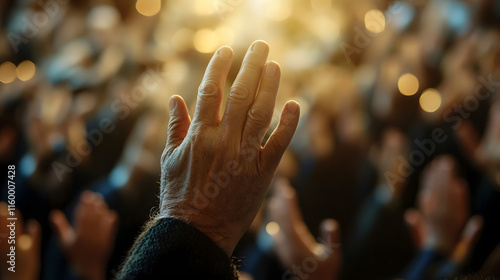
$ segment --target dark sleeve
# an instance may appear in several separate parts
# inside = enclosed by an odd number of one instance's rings
[[[189,224],[172,218],[163,218],[155,221],[150,228],[143,233],[135,243],[128,255],[116,279],[133,280],[146,279],[237,279],[237,272],[230,258],[208,237]]]
[[[437,252],[431,249],[424,249],[417,255],[404,274],[404,279],[407,280],[435,279],[444,279],[447,277],[440,278],[442,274],[449,269],[444,269],[443,264],[448,263],[445,257]],[[440,268],[443,268],[444,270],[440,272]]]

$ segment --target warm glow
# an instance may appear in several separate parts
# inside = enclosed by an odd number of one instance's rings
[[[423,110],[427,112],[434,112],[440,107],[441,103],[441,97],[438,91],[435,89],[430,88],[424,91],[419,100],[420,105]]]
[[[314,247],[313,251],[316,257],[321,260],[325,257],[326,251],[324,245],[320,244],[318,244]]]
[[[269,222],[266,226],[266,232],[270,235],[272,236],[278,233],[280,229],[280,227],[278,223],[274,222]]]
[[[31,79],[34,75],[36,70],[35,64],[32,62],[27,60],[22,62],[17,66],[16,71],[17,77],[22,81],[27,81]]]
[[[171,42],[173,47],[178,50],[180,51],[184,51],[189,49],[192,47],[193,35],[194,32],[190,29],[186,28],[182,28],[175,32],[175,33],[172,38]]]
[[[98,30],[110,30],[114,28],[120,21],[120,15],[114,6],[106,5],[98,6],[93,8],[89,14],[88,21],[89,26]]]
[[[8,206],[5,202],[1,202],[0,200],[0,216],[8,216]]]
[[[12,62],[8,61],[0,65],[0,82],[7,84],[15,80],[16,76],[16,67]]]
[[[339,35],[340,31],[340,27],[338,21],[331,17],[327,16],[318,16],[311,19],[309,23],[310,27],[311,27],[311,31],[318,35],[320,38],[326,42],[331,42],[335,40]]]
[[[415,94],[418,90],[419,86],[419,84],[418,80],[413,74],[407,73],[401,76],[398,81],[398,88],[401,93],[406,96],[411,96]]]
[[[267,6],[266,7],[265,13],[268,18],[274,21],[282,21],[290,17],[292,13],[292,4],[290,0],[275,0],[267,2],[266,1]]]
[[[365,14],[365,26],[367,30],[373,33],[379,33],[385,30],[385,17],[383,13],[379,10],[374,9],[369,11]]]
[[[228,27],[224,26],[221,26],[217,28],[214,31],[220,46],[221,45],[231,45],[233,42],[234,37],[233,30]]]
[[[211,53],[215,51],[219,44],[218,43],[216,33],[208,29],[203,29],[196,32],[193,39],[193,43],[196,50],[202,53]]]
[[[318,10],[323,10],[331,8],[332,4],[332,1],[330,0],[311,0],[311,3],[312,7]]]
[[[200,15],[210,15],[214,13],[214,5],[213,1],[201,0],[195,0],[192,2],[192,6],[195,12],[196,13]]]
[[[157,14],[160,11],[161,7],[161,0],[138,0],[136,4],[136,8],[139,13],[145,16],[153,16]]]
[[[19,237],[18,242],[19,249],[24,250],[28,250],[32,245],[32,238],[28,235],[24,234]]]

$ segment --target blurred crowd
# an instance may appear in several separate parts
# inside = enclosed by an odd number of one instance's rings
[[[0,115],[0,165],[3,173],[0,200],[7,202],[7,169],[15,165],[16,206],[18,213],[16,275],[6,271],[7,203],[0,203],[0,257],[1,279],[112,279],[143,225],[156,212],[161,156],[166,137],[169,98],[176,93],[184,97],[190,110],[194,110],[197,87],[212,52],[224,44],[235,49],[234,65],[239,65],[247,45],[260,38],[271,45],[270,58],[279,62],[283,71],[277,110],[291,97],[300,103],[302,115],[296,134],[280,165],[268,198],[235,252],[244,279],[447,279],[472,273],[500,277],[500,0],[410,0],[406,1],[256,0],[123,0],[20,0],[0,2]],[[239,70],[234,66],[229,73],[228,88]]]

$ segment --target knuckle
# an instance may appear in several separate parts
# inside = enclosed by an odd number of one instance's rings
[[[263,92],[271,94],[275,94],[278,90],[278,84],[277,84],[273,82],[264,82],[266,83],[262,83],[261,86],[260,91]]]
[[[245,101],[248,99],[249,93],[248,87],[241,85],[234,85],[231,89],[229,96],[229,98],[236,100]]]
[[[191,147],[199,151],[212,151],[215,147],[214,143],[213,142],[213,134],[200,127],[195,131],[190,138],[191,143],[192,143]]]
[[[198,91],[199,97],[205,99],[216,99],[218,98],[219,88],[215,82],[211,81],[205,81],[199,86]]]
[[[251,122],[256,124],[258,125],[262,125],[266,124],[269,118],[269,113],[264,108],[260,107],[253,107],[249,110],[248,115],[248,117]]]
[[[244,62],[244,67],[246,71],[257,72],[261,72],[264,66],[263,65],[263,64],[258,62],[253,59],[250,59]]]
[[[181,124],[181,118],[175,115],[170,118],[168,129],[168,133],[170,133],[178,129]]]
[[[271,144],[273,149],[277,151],[285,150],[288,144],[287,138],[282,135],[278,134],[273,135],[273,139],[274,138],[272,142],[269,143]]]
[[[290,127],[293,123],[292,124],[293,117],[289,116],[283,116],[285,117],[281,117],[280,121],[280,125],[284,127],[285,128]]]
[[[168,138],[172,139],[176,139],[178,135],[186,132],[186,130],[183,126],[183,123],[180,117],[174,117],[170,119],[167,131]]]

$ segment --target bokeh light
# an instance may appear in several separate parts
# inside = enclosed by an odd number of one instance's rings
[[[27,206],[32,198],[42,196],[36,207],[22,207],[18,217],[39,219],[43,236],[18,234],[16,243],[19,249],[40,248],[40,256],[46,256],[57,247],[57,239],[47,222],[52,216],[48,209],[56,209],[82,201],[78,190],[91,189],[101,192],[119,217],[127,217],[127,228],[107,219],[117,230],[98,231],[101,227],[83,231],[110,241],[98,248],[108,253],[107,267],[95,267],[101,275],[113,275],[133,243],[120,241],[124,235],[139,235],[151,212],[158,207],[157,184],[162,152],[169,135],[164,126],[170,120],[169,99],[174,95],[182,96],[190,116],[196,113],[199,87],[212,54],[223,45],[233,48],[232,60],[220,90],[224,93],[218,113],[224,120],[232,85],[240,83],[238,76],[241,69],[262,70],[264,61],[277,61],[281,66],[277,98],[263,98],[264,84],[257,95],[270,120],[262,145],[279,125],[284,105],[289,99],[300,103],[297,129],[277,169],[274,196],[267,199],[272,205],[259,213],[242,243],[233,253],[236,258],[254,260],[273,245],[277,254],[269,261],[264,258],[257,267],[253,261],[241,263],[241,270],[258,279],[278,273],[276,263],[288,269],[295,264],[306,270],[309,279],[320,279],[320,262],[327,262],[347,279],[379,278],[388,279],[396,273],[406,280],[417,274],[429,274],[429,278],[451,278],[442,271],[429,271],[440,262],[414,268],[415,249],[407,241],[407,227],[396,227],[389,237],[378,233],[381,225],[363,217],[390,218],[420,196],[416,190],[403,198],[397,196],[402,184],[382,184],[375,175],[380,174],[397,181],[405,162],[418,163],[413,175],[402,180],[419,189],[429,188],[432,180],[417,180],[440,149],[429,153],[425,139],[442,140],[457,116],[469,116],[468,126],[455,135],[460,143],[478,142],[477,157],[464,157],[470,150],[466,144],[446,150],[463,172],[455,177],[474,172],[471,184],[485,187],[469,189],[471,198],[482,198],[481,190],[500,193],[500,167],[479,173],[474,167],[478,162],[500,162],[500,131],[500,101],[495,98],[477,99],[494,94],[496,81],[500,81],[500,5],[500,1],[437,1],[229,0],[199,0],[177,1],[157,0],[101,1],[2,1],[0,7],[4,16],[0,30],[6,39],[0,43],[0,157],[5,164],[13,165],[22,177],[14,183],[24,194],[16,203]],[[58,249],[54,258],[25,268],[39,268],[42,279],[87,278],[71,268],[75,262]],[[483,200],[473,199],[473,207],[481,206],[485,225],[498,223],[500,208],[500,197],[491,195]],[[337,226],[351,230],[352,244],[358,244],[344,264],[334,264],[340,249]],[[242,66],[247,50],[256,39],[269,43],[269,53],[260,64]],[[481,269],[489,265],[480,263],[500,240],[500,233],[493,239],[471,247],[470,259]],[[291,208],[275,201],[295,195],[301,207],[299,232],[283,214]],[[209,189],[196,203],[213,202],[217,194]],[[308,257],[288,255],[290,248],[303,248],[305,243]],[[333,239],[326,244],[314,239],[319,229]],[[77,246],[82,255],[98,254],[94,246]],[[7,205],[0,201],[0,216],[8,216]],[[451,240],[460,240],[460,232],[454,232],[443,237]],[[225,165],[216,177],[235,168]],[[322,222],[324,217],[336,218],[338,223]],[[259,91],[259,80],[254,78],[255,92]],[[411,268],[408,274],[400,273],[403,267]],[[199,164],[211,164],[210,159],[202,159]],[[409,246],[387,247],[391,243]],[[374,191],[358,193],[359,188]],[[370,249],[384,254],[370,254]]]
[[[266,232],[270,235],[272,236],[277,234],[279,232],[280,228],[279,224],[275,222],[269,222],[266,226]]]
[[[202,53],[210,53],[214,51],[215,51],[218,46],[218,40],[215,32],[209,29],[202,29],[198,31],[194,35],[193,39],[193,43],[196,50]]]
[[[193,37],[194,33],[192,29],[186,28],[182,28],[177,31],[176,31],[172,37],[171,43],[174,48],[179,51],[183,51],[187,50],[193,46]]]
[[[332,4],[332,1],[330,0],[311,0],[311,4],[313,8],[321,11],[324,10],[331,8]]]
[[[201,15],[210,15],[214,13],[214,4],[212,1],[200,0],[194,0],[192,4],[193,9],[196,14]]]
[[[411,96],[415,94],[418,90],[419,88],[419,84],[418,80],[414,75],[410,73],[406,73],[401,76],[398,81],[398,88],[401,93],[402,94],[406,96]]]
[[[436,89],[430,88],[426,90],[425,90],[421,96],[419,100],[420,105],[423,110],[430,113],[435,112],[441,105],[441,95]]]
[[[115,27],[119,23],[120,19],[120,15],[116,8],[112,6],[104,5],[102,6],[98,6],[92,9],[88,16],[88,25],[95,29],[102,30],[109,30]]]
[[[28,235],[24,234],[20,236],[18,242],[19,249],[26,250],[28,250],[32,245],[33,241],[31,237]]]
[[[375,9],[368,11],[365,15],[365,25],[366,29],[372,33],[379,33],[385,30],[385,18],[384,14],[380,10]]]
[[[314,247],[313,251],[316,257],[321,260],[325,257],[325,253],[327,253],[327,251],[325,249],[324,245],[320,244],[318,244]]]
[[[275,1],[266,2],[267,6],[265,12],[266,17],[274,21],[281,21],[285,20],[291,16],[292,12],[292,5],[290,0],[273,0]]]
[[[222,25],[222,26],[217,27],[214,31],[217,38],[218,43],[219,41],[218,45],[222,46],[223,45],[231,45],[233,42],[234,37],[233,30],[226,26]]]
[[[153,16],[159,13],[161,8],[161,0],[138,0],[136,4],[136,8],[139,13],[145,16]]]
[[[12,62],[8,61],[3,63],[0,65],[0,82],[7,84],[15,80],[16,76],[16,67]]]
[[[36,71],[36,68],[34,63],[28,60],[22,62],[17,66],[16,70],[17,78],[22,81],[27,81],[31,79],[34,75]]]

